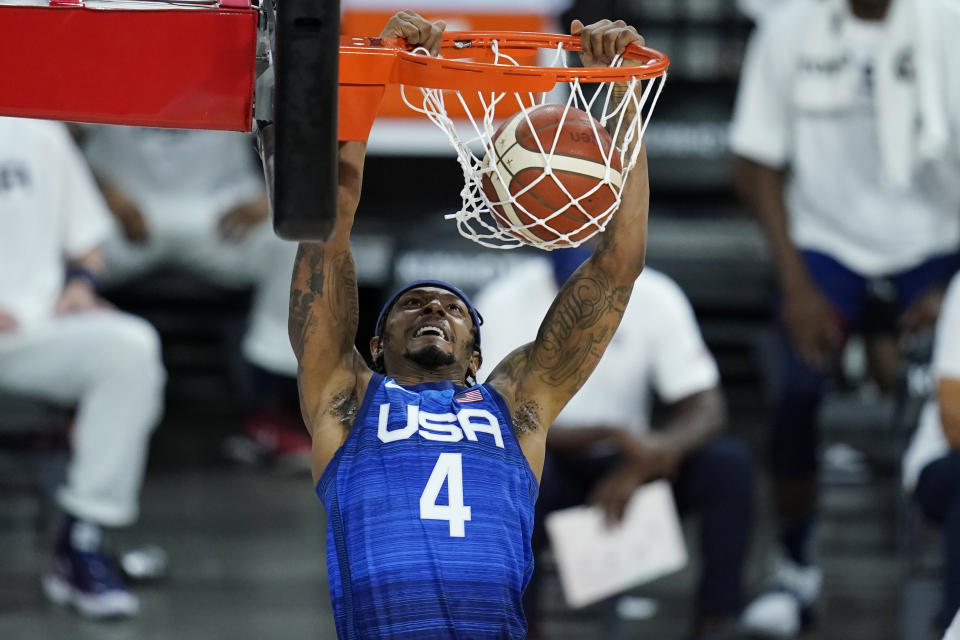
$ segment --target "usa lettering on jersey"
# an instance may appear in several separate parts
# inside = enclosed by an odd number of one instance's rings
[[[479,436],[483,435],[486,442],[491,442],[503,450],[504,444],[498,417],[486,409],[472,408],[462,408],[456,413],[444,413],[440,414],[422,411],[417,404],[406,405],[406,425],[400,428],[389,429],[391,404],[384,403],[379,406],[378,430],[377,435],[381,442],[388,443],[407,439],[416,434],[427,440],[442,442],[458,442],[464,439],[474,442],[480,442]]]

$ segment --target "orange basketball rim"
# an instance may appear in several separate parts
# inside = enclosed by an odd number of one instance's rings
[[[341,39],[339,66],[340,101],[339,130],[341,140],[366,140],[387,85],[392,84],[445,90],[514,93],[547,93],[561,82],[601,83],[655,78],[664,76],[670,61],[664,53],[648,47],[628,46],[623,59],[642,62],[640,66],[617,66],[594,68],[539,66],[499,63],[504,58],[525,61],[534,58],[538,52],[548,50],[580,51],[580,38],[575,36],[519,32],[449,32],[444,34],[439,56],[432,58],[399,38],[345,37]]]

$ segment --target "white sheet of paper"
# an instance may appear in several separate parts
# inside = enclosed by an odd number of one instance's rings
[[[547,516],[545,524],[557,564],[566,601],[571,608],[582,607],[635,586],[681,569],[686,565],[688,557],[671,489],[669,483],[661,480],[639,487],[628,504],[622,523],[612,528],[606,525],[602,511],[596,507],[580,506],[554,512]]]

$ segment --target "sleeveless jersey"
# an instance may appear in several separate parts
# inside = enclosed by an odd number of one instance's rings
[[[463,389],[450,382],[401,387],[393,379],[373,375],[350,434],[323,473],[316,489],[328,512],[327,555],[330,590],[338,636],[341,640],[412,639],[522,639],[527,631],[520,598],[533,570],[531,540],[538,483],[520,448],[502,396],[485,384]]]

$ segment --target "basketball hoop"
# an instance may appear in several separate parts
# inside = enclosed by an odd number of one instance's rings
[[[411,109],[425,115],[444,132],[457,154],[465,178],[461,210],[445,217],[455,221],[462,236],[487,247],[506,249],[529,245],[548,250],[579,245],[603,230],[620,202],[622,189],[640,154],[642,138],[664,84],[669,60],[661,51],[632,45],[607,68],[576,68],[569,65],[568,55],[580,51],[580,37],[529,33],[456,32],[444,34],[439,57],[430,57],[424,49],[410,49],[403,40],[370,38],[342,38],[340,53],[340,139],[366,140],[386,84],[401,84],[403,99]],[[601,135],[594,136],[602,162],[595,187],[585,193],[572,193],[552,169],[563,122],[576,109],[592,115],[616,143],[615,149],[603,148]],[[535,180],[518,191],[499,189],[495,198],[483,187],[484,178],[509,185],[514,176],[504,175],[495,144],[499,123],[513,115],[534,139],[534,148],[545,170]],[[564,193],[563,202],[553,202],[547,216],[529,212],[522,197],[551,179],[550,189]],[[530,115],[534,109],[552,103],[564,106],[558,124],[541,140]],[[592,195],[609,188],[611,194],[600,211],[586,205]],[[458,126],[447,105],[466,114],[467,129]]]

